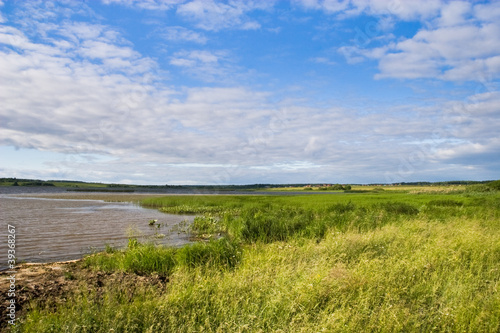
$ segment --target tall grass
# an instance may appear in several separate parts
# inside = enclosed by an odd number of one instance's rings
[[[134,239],[130,239],[128,248],[120,251],[114,251],[110,253],[100,253],[86,257],[83,263],[84,267],[97,268],[108,272],[119,271],[134,273],[139,275],[156,274],[164,276],[168,276],[176,269],[180,267],[215,267],[225,269],[235,267],[241,258],[241,251],[239,243],[223,238],[215,240],[213,239],[207,242],[196,243],[177,248],[158,246],[151,243],[141,244]]]
[[[500,332],[500,195],[494,192],[483,196],[432,194],[381,193],[304,197],[220,197],[155,199],[158,207],[168,206],[219,207],[221,213],[202,211],[210,214],[198,220],[196,229],[225,234],[221,239],[199,243],[180,249],[171,249],[131,243],[127,250],[95,255],[86,259],[85,264],[99,270],[121,270],[143,274],[169,274],[169,282],[164,289],[143,286],[134,290],[134,297],[127,297],[124,286],[106,285],[100,293],[85,289],[76,291],[67,302],[54,309],[37,304],[13,331],[34,332],[68,331],[75,332],[236,332],[401,332]]]

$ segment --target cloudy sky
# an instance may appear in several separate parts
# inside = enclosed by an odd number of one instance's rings
[[[59,1],[0,1],[0,177],[77,180],[145,184],[338,183],[388,183],[405,181],[484,180],[500,178],[500,1],[307,0],[281,1],[143,0]]]

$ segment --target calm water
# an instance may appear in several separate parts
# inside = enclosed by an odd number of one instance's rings
[[[192,221],[193,217],[167,214],[162,213],[154,209],[146,209],[130,203],[108,203],[97,200],[48,199],[28,197],[16,197],[12,194],[2,193],[0,197],[0,234],[4,235],[0,241],[0,269],[5,269],[7,261],[7,224],[15,225],[16,234],[16,259],[31,262],[45,262],[75,259],[93,251],[103,249],[106,244],[119,247],[126,245],[130,234],[137,235],[143,240],[153,240],[158,243],[180,246],[189,242],[187,234],[170,230],[183,221]],[[163,226],[159,229],[148,225],[150,219],[157,219]],[[154,234],[164,234],[165,238],[157,238]]]

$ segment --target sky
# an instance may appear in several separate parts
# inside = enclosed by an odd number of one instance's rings
[[[394,183],[420,181],[485,180],[500,179],[500,1],[309,0],[277,1],[154,0],[20,1],[0,0],[0,177],[59,179],[136,184],[161,184],[350,183]]]

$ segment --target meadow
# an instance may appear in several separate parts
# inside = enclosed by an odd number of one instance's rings
[[[181,248],[168,248],[139,243],[131,237],[127,249],[107,248],[105,252],[88,256],[79,263],[79,268],[103,273],[124,272],[141,277],[156,276],[167,282],[162,285],[104,283],[98,290],[83,280],[67,297],[67,302],[55,304],[44,300],[33,300],[28,312],[11,331],[20,332],[367,332],[500,332],[500,192],[493,186],[482,185],[450,190],[405,190],[391,191],[373,190],[362,193],[299,195],[288,196],[268,195],[170,196],[143,199],[141,205],[170,213],[198,215],[191,226],[183,226],[199,241]]]

